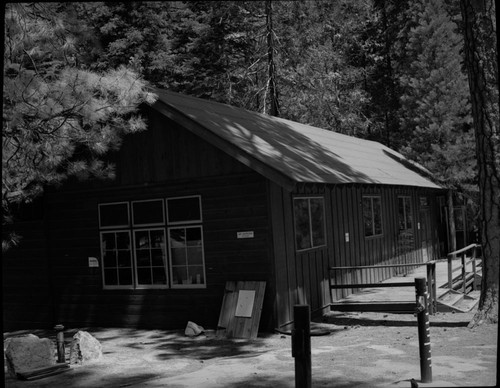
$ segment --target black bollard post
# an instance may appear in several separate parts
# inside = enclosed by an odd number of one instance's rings
[[[295,359],[295,388],[311,388],[312,384],[311,365],[311,351],[310,328],[310,309],[308,305],[294,305],[294,328],[292,332],[292,355]]]
[[[416,313],[418,325],[419,348],[420,358],[421,382],[426,383],[432,382],[431,348],[430,336],[429,315],[427,301],[426,278],[415,278],[416,297],[417,309]]]
[[[60,324],[59,324],[54,327],[56,331],[56,339],[57,349],[58,363],[65,363],[65,355],[64,334],[64,326]]]

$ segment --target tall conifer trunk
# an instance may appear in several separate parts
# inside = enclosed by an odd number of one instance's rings
[[[498,67],[497,62],[494,7],[494,0],[460,0],[461,10],[464,25],[465,55],[468,74],[475,134],[477,160],[479,173],[481,242],[483,257],[483,278],[478,311],[469,326],[473,327],[484,322],[498,322],[499,267],[500,255],[500,217],[499,213],[500,203],[500,160],[498,98]]]
[[[269,93],[269,114],[273,116],[279,116],[279,109],[276,85],[276,69],[274,61],[274,47],[272,9],[272,0],[266,0],[265,4],[266,20],[267,47],[268,61],[268,80],[267,82],[268,86],[266,89]],[[264,104],[265,110],[267,104],[265,100]]]

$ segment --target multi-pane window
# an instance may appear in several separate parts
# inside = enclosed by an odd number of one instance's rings
[[[296,246],[297,250],[301,250],[313,248],[325,245],[325,222],[324,201],[322,197],[296,197],[293,201]]]
[[[381,197],[379,196],[363,196],[363,214],[364,232],[366,237],[377,236],[382,235],[382,220]]]
[[[103,204],[99,204],[99,221],[101,232],[101,248],[104,288],[156,288],[177,287],[205,287],[204,249],[202,235],[201,198],[197,196],[179,198],[161,199]]]

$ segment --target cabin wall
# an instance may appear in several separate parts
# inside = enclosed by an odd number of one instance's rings
[[[255,173],[230,177],[201,179],[194,182],[181,181],[145,187],[130,187],[126,189],[117,189],[52,193],[48,200],[48,210],[51,215],[48,226],[50,256],[53,269],[54,294],[56,320],[69,327],[82,326],[115,326],[171,329],[183,327],[190,320],[209,328],[216,327],[223,299],[225,282],[231,280],[247,280],[266,281],[269,287],[264,304],[262,327],[268,324],[271,315],[272,269],[269,246],[265,180]],[[100,250],[98,218],[98,203],[176,197],[200,194],[202,205],[202,220],[207,288],[193,289],[125,289],[117,290],[103,289],[102,260]],[[254,231],[254,237],[250,239],[237,239],[238,231]],[[98,258],[100,268],[89,267],[89,257]]]
[[[36,202],[39,211],[32,211],[34,206],[26,206],[23,214],[16,214],[17,221],[12,229],[21,239],[19,244],[2,253],[2,277],[3,325],[4,331],[43,328],[51,328],[53,324],[50,277],[50,264],[47,260],[47,252],[45,226],[43,219],[41,200]]]
[[[370,185],[300,185],[291,193],[271,183],[270,190],[271,215],[273,224],[273,233],[277,296],[275,309],[278,319],[279,325],[285,325],[293,320],[293,305],[305,303],[310,305],[313,312],[320,312],[327,308],[331,301],[342,298],[360,289],[346,289],[334,290],[330,296],[329,284],[347,284],[377,282],[409,271],[392,269],[327,271],[329,266],[364,266],[368,265],[422,262],[439,258],[438,209],[435,191],[417,188]],[[299,251],[295,248],[294,221],[292,201],[295,196],[319,196],[325,199],[325,213],[326,244],[320,247]],[[380,196],[382,212],[382,235],[365,237],[363,221],[363,195]],[[402,239],[398,224],[398,196],[409,197],[413,222],[413,238]],[[421,197],[428,198],[421,201]]]

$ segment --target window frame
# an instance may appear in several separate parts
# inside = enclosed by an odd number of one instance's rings
[[[367,194],[362,196],[362,210],[361,212],[363,220],[362,222],[363,228],[363,232],[365,239],[379,238],[384,236],[383,217],[382,196],[378,194]],[[366,233],[366,229],[364,209],[364,203],[365,199],[370,199],[371,226],[372,234],[368,235]],[[380,233],[376,233],[374,203],[374,199],[378,199],[380,207]]]
[[[326,216],[325,201],[324,196],[318,195],[315,196],[299,195],[292,198],[292,206],[293,220],[294,234],[295,246],[296,252],[304,252],[308,250],[316,249],[324,247],[327,245],[326,220]],[[297,244],[297,216],[295,212],[295,206],[294,204],[295,200],[307,200],[308,206],[308,220],[310,243],[310,247],[304,248],[299,248]],[[313,224],[311,214],[311,199],[321,199],[322,205],[323,220],[322,225],[323,239],[323,243],[318,245],[314,245],[313,228]]]
[[[399,195],[397,196],[398,206],[398,231],[401,232],[401,231],[414,230],[414,217],[411,196],[407,195]],[[404,224],[405,228],[400,228],[400,221],[399,216],[400,218],[399,208],[400,210],[399,203],[400,199],[404,200],[403,201],[403,212]],[[408,227],[409,222],[408,221],[408,214],[406,210],[406,206],[405,202],[406,200],[408,201],[411,218],[411,227]]]
[[[168,289],[198,289],[207,287],[205,251],[202,219],[203,221],[201,195],[189,195],[185,196],[180,196],[164,198],[157,198],[98,203],[98,218],[99,246],[101,266],[102,284],[103,290],[117,290]],[[201,255],[203,271],[203,283],[199,284],[173,284],[173,269],[170,242],[170,229],[177,228],[199,228],[201,235]],[[165,267],[166,284],[139,284],[136,232],[146,231],[150,232],[156,230],[162,230],[164,241],[163,256]],[[113,268],[118,271],[118,262],[116,262],[116,267],[105,267],[104,262],[103,235],[107,233],[113,233],[116,237],[116,233],[127,232],[130,245],[128,251],[130,255],[132,284],[128,285],[114,285],[106,284],[105,269]],[[169,222],[168,215],[168,201],[175,199],[184,199],[186,198],[198,198],[199,214],[199,219],[191,220]],[[144,202],[161,202],[163,223],[137,224],[134,219],[134,204]],[[128,225],[123,225],[101,226],[101,210],[103,207],[118,204],[125,204],[127,209],[127,215]],[[152,261],[150,252],[150,269],[159,267],[154,267]],[[150,277],[153,283],[154,278]],[[151,252],[151,246],[148,251]]]
[[[171,225],[182,225],[202,223],[203,221],[201,195],[190,195],[188,196],[183,196],[171,197],[165,198],[166,224],[170,226]],[[190,198],[198,198],[198,204],[199,208],[200,218],[196,220],[174,221],[170,221],[169,216],[168,205],[168,201],[171,200],[187,199]]]
[[[165,289],[169,288],[170,284],[169,273],[169,266],[170,266],[168,254],[168,245],[167,236],[166,232],[165,227],[155,227],[149,228],[136,228],[131,231],[133,241],[132,252],[134,263],[133,261],[134,267],[133,266],[134,274],[134,283],[133,285],[134,289]],[[165,246],[163,247],[164,261],[166,265],[164,269],[165,270],[166,284],[139,284],[138,267],[137,259],[137,255],[136,232],[143,232],[147,231],[149,233],[152,231],[158,231],[158,230],[163,232],[164,242]],[[154,267],[150,264],[149,268],[151,269]],[[149,246],[149,251],[151,248]]]
[[[162,226],[166,224],[165,206],[165,202],[162,198],[158,198],[156,199],[140,200],[130,201],[130,225],[132,229],[137,228],[146,228],[158,226]],[[134,204],[137,203],[144,203],[147,202],[161,202],[162,207],[162,211],[161,212],[163,221],[158,223],[137,224],[135,223],[134,214]]]
[[[100,241],[101,263],[102,282],[103,284],[103,289],[108,290],[113,290],[134,289],[135,281],[134,277],[135,273],[134,268],[134,254],[132,248],[132,238],[130,229],[116,229],[112,230],[108,229],[104,229],[99,231]],[[127,233],[129,238],[130,247],[129,248],[131,267],[132,284],[128,285],[111,285],[105,283],[105,269],[111,267],[105,267],[104,258],[104,251],[102,243],[103,237],[104,234],[108,234],[113,233],[116,237],[116,233]],[[118,270],[118,266],[112,268]]]
[[[121,202],[99,203],[98,206],[98,222],[99,230],[124,229],[126,229],[130,228],[131,224],[130,204],[129,201],[119,201]],[[118,205],[121,204],[126,204],[127,206],[127,212],[128,222],[129,223],[125,224],[106,226],[102,226],[101,223],[101,207],[112,205]]]
[[[169,251],[170,263],[169,270],[170,268],[170,276],[171,282],[170,289],[185,289],[187,288],[194,289],[206,288],[207,284],[206,275],[205,254],[204,247],[203,226],[190,224],[191,225],[175,225],[167,227],[167,235]],[[170,231],[173,229],[179,229],[181,228],[186,230],[189,229],[200,228],[201,244],[202,263],[203,271],[203,283],[199,284],[175,284],[173,280],[173,272],[174,266],[172,262],[172,257],[171,253],[172,247],[170,243]],[[185,267],[189,267],[188,263]],[[174,267],[179,267],[178,265]]]

